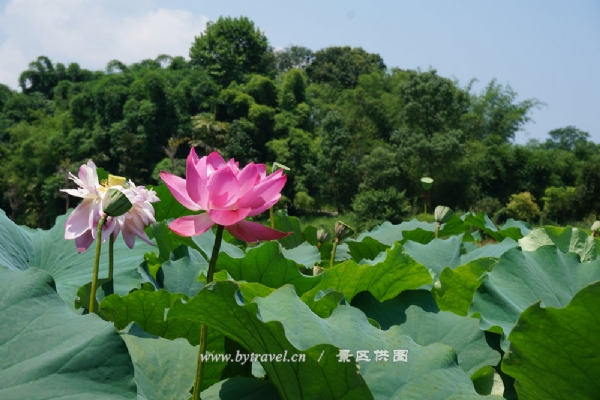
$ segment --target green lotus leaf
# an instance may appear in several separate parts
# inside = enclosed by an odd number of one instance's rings
[[[237,376],[219,382],[201,393],[202,400],[281,400],[276,388],[270,381],[261,379]]]
[[[465,224],[475,227],[483,231],[491,238],[499,242],[503,241],[506,238],[510,238],[516,241],[523,237],[521,226],[516,224],[503,227],[500,231],[493,223],[485,213],[482,212],[475,215],[471,214],[467,214],[464,219]]]
[[[565,253],[569,252],[578,254],[582,262],[596,260],[600,254],[600,239],[590,236],[585,232],[577,228],[567,227],[563,228],[557,227],[543,227],[534,229],[526,236],[519,240],[519,244],[524,251],[533,251],[543,246],[550,245],[554,245],[561,251]]]
[[[519,249],[512,249],[505,253],[475,293],[469,312],[471,315],[476,314],[481,316],[480,325],[481,329],[489,330],[496,326],[501,328],[503,335],[502,348],[506,350],[508,343],[506,338],[510,333],[522,312],[536,302],[541,301],[545,307],[565,307],[571,300],[574,294],[589,283],[600,279],[600,260],[586,263],[580,263],[578,255],[571,253],[564,253],[553,246],[543,246],[532,252],[526,252]]]
[[[110,323],[105,322],[96,315],[77,315],[68,309],[56,291],[53,278],[46,272],[33,267],[25,271],[0,271],[0,314],[2,318],[2,328],[0,332],[0,399],[136,399],[136,387],[134,379],[134,368],[125,343]]]
[[[321,255],[318,248],[314,246],[307,242],[305,242],[300,245],[291,249],[282,248],[283,255],[286,259],[291,260],[307,268],[312,268],[317,263],[321,261]]]
[[[433,333],[421,332],[417,325],[416,319],[426,320],[424,316],[409,309],[409,318],[416,321],[409,323],[410,328],[405,329],[401,326],[393,326],[388,330],[381,330],[372,326],[365,315],[355,307],[343,305],[335,309],[329,318],[323,319],[312,312],[296,295],[292,286],[284,286],[265,298],[255,298],[262,319],[268,324],[278,322],[282,324],[287,338],[293,346],[301,350],[308,349],[323,343],[330,344],[336,348],[349,350],[356,360],[357,351],[366,351],[370,361],[359,361],[360,373],[368,384],[375,399],[447,399],[456,398],[475,399],[482,398],[475,391],[469,377],[458,365],[456,352],[450,347],[433,341],[442,334],[440,329]],[[394,350],[408,350],[407,362],[398,361],[394,362]],[[421,346],[408,332],[422,335],[424,341],[431,342],[426,346]],[[389,352],[389,359],[376,359],[375,350],[384,350]],[[470,333],[482,337],[482,333],[477,329],[476,324],[471,326]],[[429,329],[436,323],[432,320],[428,320],[427,325]],[[483,342],[479,341],[478,345],[488,346]],[[336,365],[345,364],[335,361]],[[449,319],[454,317],[448,313]],[[500,360],[496,353],[495,359]],[[459,319],[467,319],[454,316]]]
[[[286,210],[278,210],[274,215],[275,229],[284,232],[293,232],[293,234],[284,238],[278,240],[284,248],[291,249],[299,246],[306,241],[302,231],[299,219],[296,217],[289,217]]]
[[[424,230],[433,232],[435,229],[436,223],[422,222],[415,219],[407,222],[403,222],[397,225],[394,225],[387,221],[369,231],[361,233],[356,240],[360,242],[366,237],[370,237],[387,246],[392,246],[395,242],[399,242],[403,240],[403,231],[412,231],[418,228],[420,228]]]
[[[353,260],[360,263],[363,260],[373,260],[380,254],[390,247],[381,243],[373,238],[366,236],[368,237],[364,237],[362,241],[348,240],[346,242]]]
[[[528,235],[531,230],[532,230],[532,226],[528,223],[524,221],[516,220],[510,217],[502,227],[503,230],[509,228],[516,227],[520,229],[522,235],[524,236]]]
[[[281,246],[278,242],[267,242],[256,247],[249,249],[245,255],[241,258],[234,258],[226,254],[220,254],[216,264],[217,271],[221,270],[225,270],[236,280],[250,282],[257,282],[271,288],[277,288],[285,284],[289,283],[294,285],[299,294],[304,293],[316,286],[321,279],[320,277],[306,276],[299,272],[299,264],[284,257]]]
[[[250,352],[261,355],[260,361],[270,380],[276,387],[282,399],[371,399],[372,395],[354,363],[339,363],[336,357],[339,349],[327,344],[319,344],[299,351],[290,342],[280,322],[265,322],[257,304],[244,302],[240,295],[239,287],[235,282],[214,282],[199,292],[197,296],[186,303],[176,302],[168,313],[167,320],[174,323],[182,322],[196,324],[207,324],[209,331],[216,330],[236,341]],[[295,357],[304,355],[305,361],[293,361]],[[294,286],[286,285],[287,290],[294,292]],[[297,305],[303,305],[294,293]],[[285,310],[293,316],[294,308]],[[268,354],[274,355],[270,361]],[[281,355],[278,363],[276,355]],[[284,363],[283,357],[290,361]],[[262,298],[255,298],[256,302]]]
[[[404,245],[406,251],[411,257],[431,270],[436,275],[436,279],[445,267],[452,269],[470,262],[477,259],[491,257],[499,257],[510,249],[518,246],[514,240],[507,238],[501,243],[497,244],[490,244],[479,248],[463,255],[461,251],[462,236],[453,236],[445,240],[436,239],[425,245],[414,242],[406,242]]]
[[[137,324],[133,324],[127,329],[119,333],[126,343],[135,368],[135,379],[138,386],[138,400],[144,399],[151,400],[187,400],[189,396],[189,391],[193,386],[197,360],[197,349],[190,345],[188,341],[184,339],[169,340],[149,334],[141,329]]]
[[[373,318],[381,325],[381,329],[387,330],[396,325],[400,325],[401,331],[421,346],[427,346],[434,343],[441,343],[451,346],[457,353],[459,366],[469,377],[485,366],[496,366],[500,360],[500,354],[487,345],[484,332],[479,329],[478,319],[459,316],[451,312],[440,311],[428,290],[410,290],[402,293],[393,299],[382,302],[377,301],[369,292],[361,293],[353,299],[351,304],[365,313],[367,317]]]
[[[357,293],[364,291],[369,291],[380,301],[388,300],[395,297],[403,291],[418,288],[433,281],[428,270],[409,256],[402,245],[397,244],[391,249],[386,250],[384,259],[373,265],[359,265],[351,260],[344,262],[326,270],[319,276],[321,280],[316,287],[305,293],[302,298],[311,308],[315,307],[316,297],[319,293],[333,290],[342,293],[349,302]]]
[[[510,346],[502,363],[502,370],[516,379],[516,387],[519,398],[524,400],[571,399],[591,400],[597,399],[600,392],[600,381],[597,376],[600,369],[600,347],[598,343],[600,336],[600,282],[595,282],[581,289],[564,308],[544,307],[538,302],[526,309],[521,315],[509,336]]]
[[[108,296],[101,301],[99,309],[105,317],[113,322],[117,330],[124,330],[130,323],[134,322],[142,329],[149,334],[172,340],[179,338],[185,338],[191,345],[198,346],[200,333],[200,324],[194,321],[184,320],[166,320],[167,311],[180,299],[188,300],[184,294],[173,294],[163,290],[152,292],[138,290],[124,296],[114,295]],[[206,388],[222,379],[223,372],[227,366],[227,362],[217,361],[205,364],[205,376],[202,387]],[[224,336],[218,331],[209,329],[207,350],[220,354],[224,354]]]
[[[28,262],[33,254],[33,248],[30,235],[34,231],[29,228],[16,225],[7,217],[4,211],[0,209],[0,266],[5,266],[12,270],[26,270],[29,266]]]
[[[441,310],[450,311],[461,316],[467,316],[469,308],[473,300],[474,295],[476,291],[485,279],[488,272],[493,270],[499,260],[495,258],[481,258],[469,262],[466,264],[453,269],[446,267],[440,274],[439,279],[434,286],[432,290],[432,294],[437,304]],[[506,240],[512,240],[507,238]]]

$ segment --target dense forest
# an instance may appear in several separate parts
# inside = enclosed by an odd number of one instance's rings
[[[429,197],[432,205],[444,204],[458,210],[484,211],[491,215],[538,219],[560,223],[591,218],[600,213],[600,147],[589,140],[589,134],[572,126],[556,128],[544,142],[532,140],[526,146],[512,143],[516,133],[529,121],[533,109],[544,105],[536,99],[519,101],[513,88],[491,81],[478,93],[432,71],[416,71],[387,66],[382,58],[361,48],[331,47],[315,51],[299,46],[274,51],[264,34],[247,18],[219,18],[192,42],[188,61],[184,57],[163,55],[128,65],[116,60],[109,61],[104,71],[88,71],[73,63],[66,66],[40,55],[19,78],[20,92],[0,83],[0,206],[16,223],[49,228],[57,216],[76,204],[58,189],[74,186],[67,176],[90,158],[103,169],[132,179],[137,184],[159,184],[160,169],[183,175],[190,145],[201,155],[215,150],[244,164],[253,161],[271,164],[275,161],[290,168],[282,205],[292,213],[323,209],[354,212],[363,220],[398,222],[422,209],[423,195],[420,179],[427,175],[435,180]]]

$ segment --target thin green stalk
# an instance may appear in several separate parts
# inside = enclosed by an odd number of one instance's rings
[[[96,238],[96,249],[94,265],[93,276],[92,280],[90,297],[89,308],[89,313],[94,313],[95,300],[99,270],[99,262],[101,249],[102,235],[102,229],[106,219],[106,213],[101,218],[98,224]]]
[[[441,225],[442,224],[438,222],[435,228],[434,233],[434,237],[437,238],[438,238],[438,235],[439,229]]]
[[[338,240],[340,239],[336,238],[333,244],[332,252],[330,262],[330,267],[333,267],[334,265],[335,256],[336,254],[336,250],[338,242]]]
[[[270,209],[270,225],[273,230],[275,228],[274,215],[274,211],[272,206]]]
[[[110,234],[109,245],[109,270],[108,274],[109,284],[110,286],[109,293],[114,293],[113,273],[114,267],[114,240],[115,242],[114,232]]]
[[[203,359],[206,352],[208,337],[208,330],[206,325],[202,324],[200,330],[200,337],[199,350],[197,362],[197,368],[192,399],[195,400],[200,400],[200,395],[203,376],[204,363]],[[206,283],[207,285],[213,281],[213,278],[217,260],[222,240],[224,226],[220,225],[217,225],[216,236],[208,269]]]

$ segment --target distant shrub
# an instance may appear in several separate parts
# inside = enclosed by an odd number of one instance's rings
[[[497,213],[503,206],[501,202],[497,198],[489,197],[485,197],[475,202],[473,207],[473,211],[477,213],[483,212],[490,217]]]
[[[299,209],[306,211],[309,211],[313,209],[315,203],[314,199],[305,192],[301,191],[297,193],[296,194],[294,198],[294,206]]]
[[[510,200],[510,201],[507,205],[507,213],[513,218],[519,220],[529,220],[536,217],[540,214],[540,209],[538,205],[535,201],[534,196],[529,192],[524,192],[517,194],[512,194]]]
[[[577,189],[574,187],[548,187],[545,191],[545,195],[542,199],[544,202],[544,213],[547,218],[551,218],[558,222],[564,223],[572,219],[577,196]]]

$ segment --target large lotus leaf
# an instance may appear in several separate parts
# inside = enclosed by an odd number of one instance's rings
[[[114,323],[116,329],[120,330],[124,329],[132,322],[136,323],[147,333],[167,339],[185,338],[194,346],[198,345],[200,334],[200,324],[190,320],[166,320],[166,314],[176,301],[186,297],[181,294],[173,294],[163,290],[152,292],[141,290],[137,290],[125,296],[112,295],[103,299],[100,304],[100,309],[103,315]],[[227,363],[214,361],[205,365],[205,376],[202,387],[206,388],[222,379],[223,372]],[[224,336],[216,330],[209,329],[208,351],[223,354],[224,350]]]
[[[135,377],[138,387],[138,399],[157,400],[187,400],[190,396],[189,391],[193,386],[195,375],[198,348],[190,345],[188,341],[184,339],[168,340],[149,334],[134,324],[128,329],[121,332],[121,337],[125,340],[135,368]]]
[[[549,307],[543,308],[539,302],[531,306],[523,312],[509,338],[511,344],[502,364],[503,371],[516,378],[516,388],[520,400],[574,399],[589,400],[600,398],[600,381],[597,376],[600,371],[600,346],[598,342],[600,335],[600,282],[596,282],[585,287],[575,295],[565,308],[559,309]]]
[[[36,268],[31,268],[26,271],[0,271],[0,314],[3,322],[0,331],[0,398],[5,399],[131,399],[136,399],[136,387],[134,379],[134,368],[125,343],[110,323],[104,321],[94,314],[81,316],[70,311],[56,292],[52,277],[47,273]]]
[[[312,312],[296,295],[291,286],[284,286],[265,298],[255,298],[262,319],[268,323],[279,322],[283,325],[287,339],[298,349],[307,349],[323,343],[330,344],[340,349],[350,350],[351,354],[356,357],[358,351],[366,351],[370,361],[359,360],[361,374],[369,385],[375,399],[476,399],[481,397],[475,392],[471,380],[457,364],[456,354],[451,347],[438,343],[421,346],[401,327],[395,326],[385,331],[373,327],[361,311],[352,306],[339,306],[328,319],[323,319]],[[393,361],[394,350],[408,350],[407,362]],[[376,359],[376,351],[389,351],[389,360]],[[430,341],[433,335],[425,340]]]
[[[367,232],[365,232],[358,236],[357,241],[362,241],[367,237],[374,239],[383,244],[389,246],[396,242],[406,242],[406,240],[414,240],[420,243],[427,243],[434,239],[434,233],[437,223],[431,223],[420,221],[413,219],[413,220],[394,225],[387,221]],[[441,225],[438,236],[443,237],[462,234],[468,232],[469,226],[464,223],[460,217],[453,215],[449,221]],[[467,234],[464,240],[472,240],[472,238]]]
[[[432,294],[437,304],[441,310],[450,311],[458,315],[467,316],[469,308],[473,300],[474,295],[476,291],[487,276],[487,272],[492,271],[499,260],[495,258],[480,258],[467,263],[454,269],[447,267],[440,273],[439,279],[434,286],[432,290]],[[506,240],[512,240],[507,238]]]
[[[404,231],[411,231],[420,228],[424,230],[433,232],[435,229],[436,223],[432,223],[424,222],[414,219],[408,222],[403,222],[397,225],[394,225],[387,221],[369,231],[364,232],[357,237],[357,241],[361,241],[366,237],[370,237],[387,246],[391,246],[396,242],[402,241]]]
[[[201,257],[187,256],[176,260],[170,260],[162,264],[159,273],[158,279],[164,289],[172,293],[182,293],[190,297],[194,297],[205,284],[198,281],[198,277],[202,273],[206,274],[208,267],[208,262]]]
[[[490,329],[495,326],[499,326],[503,332],[502,347],[505,351],[508,344],[506,339],[522,312],[531,305],[541,300],[545,307],[565,307],[571,300],[574,294],[589,283],[600,279],[600,260],[586,263],[581,263],[578,256],[573,253],[564,253],[553,246],[544,246],[532,252],[525,252],[518,249],[509,250],[500,259],[498,263],[483,282],[476,292],[469,310],[470,314],[476,313],[481,316],[480,327],[485,330]]]
[[[502,227],[502,229],[513,228],[511,227],[516,227],[520,229],[522,235],[525,236],[532,230],[532,226],[528,223],[524,221],[516,220],[510,217]]]
[[[201,398],[204,400],[281,400],[276,388],[269,380],[237,376],[232,378],[225,380],[219,382],[201,393]]]
[[[350,260],[352,257],[347,243],[343,242],[343,243],[337,245],[334,260],[335,263],[344,262],[342,261]],[[319,251],[321,255],[322,265],[330,266],[331,255],[333,248],[333,242],[325,242],[321,244]]]
[[[243,303],[237,283],[229,282],[214,282],[199,292],[197,296],[186,303],[176,302],[167,315],[168,322],[184,321],[197,324],[204,323],[211,329],[215,329],[239,343],[252,353],[261,355],[259,360],[267,373],[271,382],[276,386],[282,399],[371,399],[372,395],[354,363],[338,363],[336,357],[339,349],[327,344],[318,344],[302,351],[297,350],[286,337],[283,326],[278,322],[264,322],[256,303]],[[285,309],[292,316],[295,309]],[[304,357],[304,361],[295,361],[299,357]],[[294,292],[292,285],[285,287]],[[295,294],[297,305],[301,303]]]
[[[12,251],[11,262],[8,267],[12,269],[21,269],[29,267],[36,267],[50,273],[56,282],[57,291],[69,306],[73,309],[78,289],[92,280],[95,244],[83,253],[79,254],[73,241],[64,239],[64,224],[68,215],[58,216],[55,226],[49,230],[35,230],[17,227],[9,220],[2,220],[3,213],[0,217],[0,225],[16,235],[3,239],[2,246],[19,248],[18,252]],[[114,247],[114,287],[115,293],[128,293],[131,289],[140,287],[140,278],[137,269],[144,260],[144,253],[151,251],[155,248],[138,239],[133,249],[129,249],[121,238],[117,238]],[[106,277],[108,272],[108,243],[102,246],[100,262],[100,278]],[[27,245],[23,242],[23,235],[28,236]],[[19,229],[22,235],[17,234]]]
[[[493,244],[488,244],[484,246],[479,247],[461,256],[461,266],[475,260],[480,259],[492,257],[495,258],[499,258],[506,252],[511,249],[519,246],[517,242],[511,238],[507,237],[501,243]]]
[[[512,239],[506,237],[500,244],[490,244],[474,250],[466,254],[461,254],[461,248],[462,236],[454,236],[444,240],[436,239],[427,244],[422,244],[414,242],[406,242],[404,246],[408,254],[417,261],[425,266],[435,273],[436,279],[445,267],[452,269],[478,259],[492,257],[498,258],[507,251],[519,245]]]
[[[292,249],[300,245],[306,241],[302,231],[299,219],[295,217],[288,216],[286,210],[280,210],[274,213],[274,228],[283,232],[293,232],[292,234],[279,240],[283,247],[287,249]]]
[[[26,227],[21,227],[13,223],[6,215],[4,211],[0,209],[0,266],[5,266],[13,270],[26,270],[29,266],[28,261],[32,254],[33,250],[30,235],[34,231]]]
[[[300,245],[291,249],[282,248],[282,252],[285,258],[293,261],[307,268],[312,268],[313,266],[321,261],[321,255],[318,248],[314,246],[307,242],[305,242]]]
[[[390,247],[381,243],[373,238],[367,236],[362,239],[362,241],[348,240],[346,242],[353,260],[359,263],[363,260],[373,260],[379,255],[383,252]]]
[[[405,290],[416,289],[424,285],[432,283],[432,277],[426,268],[411,258],[400,244],[396,244],[392,249],[388,249],[384,260],[373,265],[359,265],[350,260],[327,269],[320,276],[321,280],[318,285],[301,297],[314,310],[317,295],[332,290],[342,293],[349,302],[357,293],[364,291],[369,291],[380,301],[392,299]],[[327,315],[320,312],[321,316]]]
[[[507,227],[503,227],[500,231],[493,223],[485,213],[479,213],[475,215],[467,214],[464,219],[465,224],[476,227],[486,233],[491,238],[499,242],[503,241],[507,237],[511,238],[516,241],[523,237],[521,226],[517,226],[513,223]]]
[[[596,260],[600,252],[600,239],[591,236],[579,229],[570,227],[561,228],[559,227],[543,227],[534,229],[526,236],[519,240],[519,244],[524,251],[533,251],[540,247],[548,245],[554,245],[561,251],[565,253],[569,252],[578,254],[582,262]]]
[[[277,288],[285,284],[289,283],[294,285],[299,294],[304,293],[316,286],[322,278],[319,277],[307,276],[300,273],[298,264],[291,260],[285,258],[280,244],[276,242],[268,242],[259,246],[249,249],[243,258],[234,258],[225,253],[220,255],[217,261],[217,271],[222,270],[226,270],[235,280],[251,282],[257,282],[272,288]]]
[[[396,298],[382,302],[377,301],[370,293],[366,292],[360,294],[353,299],[352,305],[363,311],[367,317],[374,319],[380,324],[381,328],[386,330],[395,325],[401,325],[401,331],[412,338],[416,343],[422,346],[427,346],[434,343],[442,343],[450,346],[457,352],[459,365],[468,376],[472,376],[476,371],[485,366],[496,366],[500,360],[500,354],[487,345],[484,332],[479,329],[479,323],[477,319],[459,316],[453,313],[439,310],[429,291],[421,290],[403,292]]]

